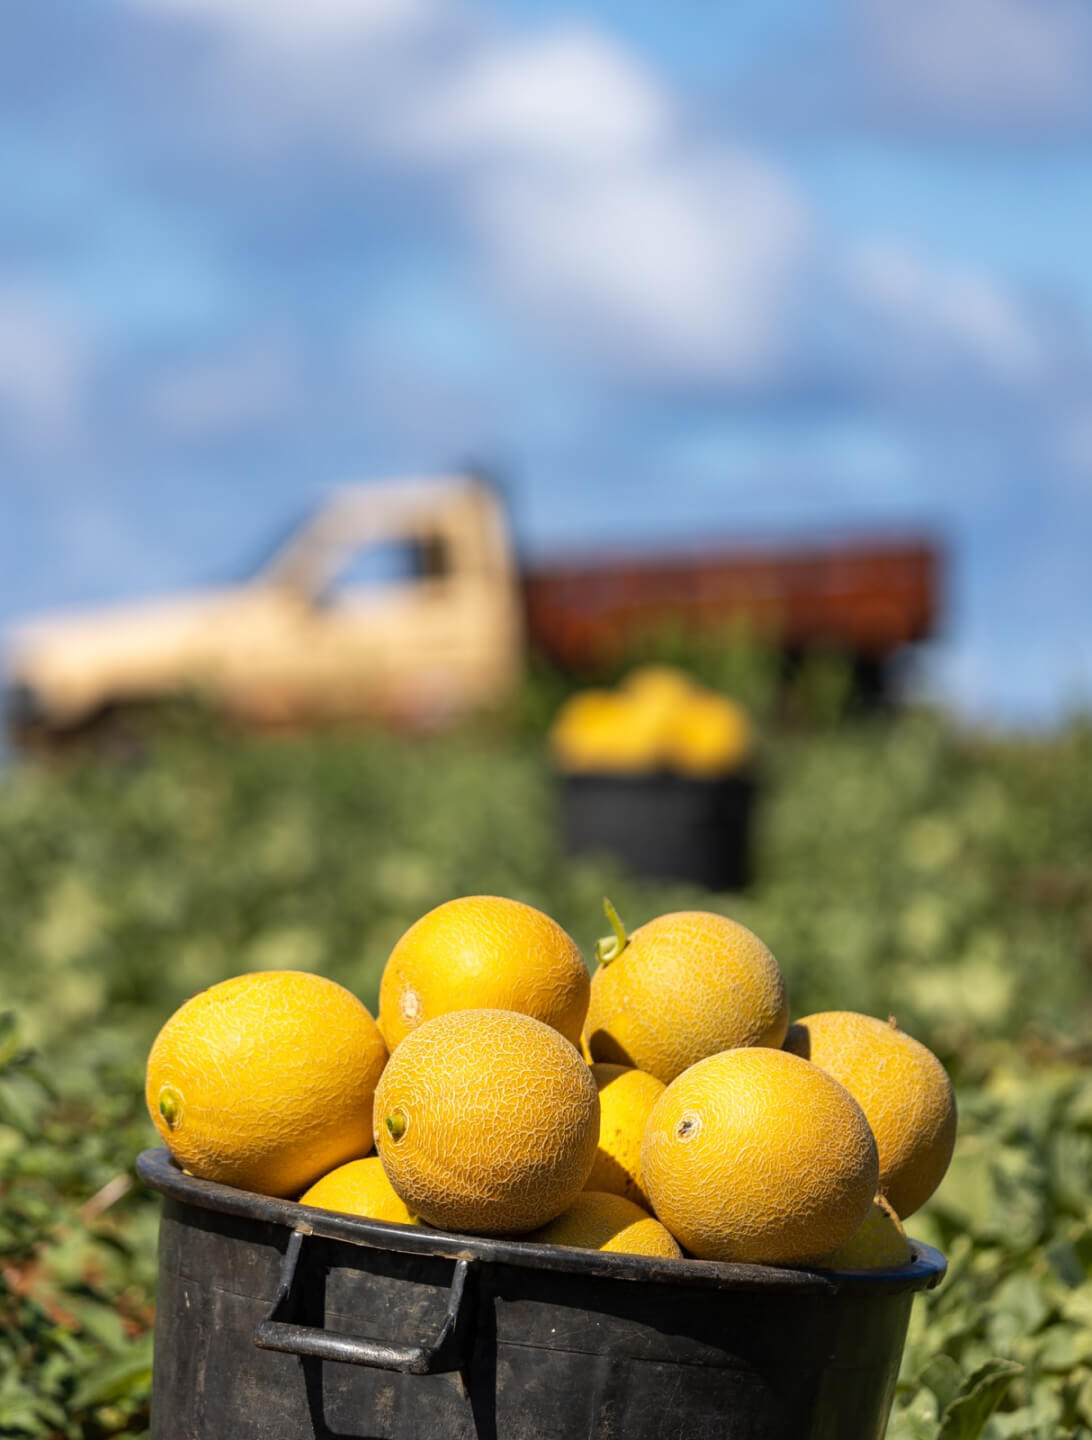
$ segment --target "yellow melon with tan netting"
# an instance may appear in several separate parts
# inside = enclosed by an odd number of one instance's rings
[[[528,1241],[609,1252],[682,1259],[682,1251],[674,1238],[664,1226],[638,1205],[620,1195],[608,1192],[584,1190],[564,1212],[547,1225],[525,1237]]]
[[[698,777],[723,774],[738,768],[749,758],[754,745],[751,721],[743,708],[726,697],[710,692],[692,695],[677,708],[665,730],[663,745],[666,764],[681,772]]]
[[[477,1008],[504,1009],[526,1014],[551,1026],[577,1046],[588,1003],[589,976],[579,949],[561,926],[542,912],[520,901],[494,896],[467,896],[448,901],[422,916],[397,942],[384,968],[379,994],[379,1024],[392,1053],[410,1032],[429,1019],[452,1011]]]
[[[887,1200],[881,1195],[877,1195],[863,1223],[845,1245],[821,1262],[821,1269],[853,1270],[896,1269],[908,1263],[911,1258],[910,1244],[899,1218]]]
[[[653,1076],[633,1068],[605,1063],[592,1063],[591,1072],[599,1093],[600,1107],[600,1134],[594,1163],[585,1190],[613,1192],[647,1208],[649,1202],[642,1185],[640,1170],[640,1150],[645,1126],[652,1109],[665,1087]]]
[[[621,687],[623,692],[638,699],[644,704],[665,709],[688,698],[700,689],[697,682],[686,672],[675,666],[666,663],[652,662],[637,666],[626,674]]]
[[[784,1048],[808,1059],[838,1080],[860,1104],[875,1135],[880,1161],[880,1189],[903,1220],[913,1213],[933,1194],[948,1168],[954,1147],[957,1121],[955,1097],[948,1075],[938,1058],[919,1042],[897,1029],[896,1024],[853,1012],[838,1011],[813,1014],[791,1026]]]
[[[682,911],[654,918],[627,937],[622,933],[599,947],[600,966],[593,975],[585,1029],[586,1044],[593,1060],[633,1066],[668,1083],[694,1062],[739,1046],[781,1046],[788,1024],[788,998],[780,970],[769,948],[748,928],[722,915],[703,911]]]
[[[270,1195],[294,1197],[319,1176],[350,1159],[366,1155],[372,1148],[372,1100],[388,1051],[367,1008],[345,988],[320,976],[304,972],[269,971],[242,975],[219,983],[189,999],[164,1025],[153,1044],[147,1065],[146,1102],[159,1134],[179,1164],[195,1176]]]
[[[367,1158],[351,1161],[336,1168],[321,1178],[300,1197],[301,1204],[385,1222],[412,1224],[419,1223],[393,1189],[378,1156],[373,1155]]]
[[[392,1185],[413,1213],[440,1228],[473,1233],[517,1233],[541,1227],[568,1206],[583,1187],[594,1160],[599,1131],[599,1099],[590,1071],[574,1046],[543,1022],[511,1011],[481,1009],[453,1012],[428,1021],[408,1035],[390,1059],[375,1097],[375,1143]]]
[[[571,697],[560,709],[550,731],[550,749],[560,769],[569,771],[624,772],[652,769],[659,763],[663,725],[660,713],[635,696],[621,691],[588,690]]]
[[[656,1215],[687,1250],[702,1259],[764,1263],[800,1263],[830,1254],[848,1241],[867,1214],[877,1187],[878,1167],[876,1147],[862,1110],[843,1087],[817,1067],[783,1051],[749,1046],[700,1060],[668,1086],[651,1113],[642,1145],[642,1173]]]

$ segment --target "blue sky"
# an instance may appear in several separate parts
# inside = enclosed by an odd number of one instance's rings
[[[239,573],[272,535],[332,483],[481,459],[508,473],[523,545],[537,555],[578,547],[926,526],[948,538],[953,562],[947,635],[928,658],[930,687],[966,715],[1017,724],[1050,722],[1092,691],[1092,16],[1083,0],[741,0],[733,6],[528,1],[503,7],[460,0],[40,0],[6,14],[0,92],[0,624],[29,611],[184,587]]]

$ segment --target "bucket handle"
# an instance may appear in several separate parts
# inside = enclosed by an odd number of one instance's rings
[[[286,1321],[282,1316],[293,1308],[293,1289],[305,1231],[296,1229],[290,1237],[275,1298],[268,1315],[255,1326],[254,1343],[258,1348],[416,1375],[426,1375],[460,1368],[460,1355],[468,1328],[465,1321],[472,1297],[471,1279],[475,1262],[464,1258],[456,1261],[445,1316],[437,1336],[431,1343],[419,1345],[398,1345]]]

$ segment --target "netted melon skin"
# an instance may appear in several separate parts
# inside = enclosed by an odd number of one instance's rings
[[[647,1255],[662,1258],[682,1258],[682,1252],[677,1242],[664,1226],[638,1205],[617,1194],[585,1189],[565,1211],[548,1224],[526,1237],[529,1241],[597,1250],[603,1252]]]
[[[888,1022],[853,1012],[837,1011],[809,1015],[792,1026],[786,1038],[785,1049],[808,1059],[841,1083],[861,1105],[876,1138],[880,1162],[880,1189],[903,1221],[923,1205],[940,1184],[951,1160],[956,1138],[957,1112],[953,1088],[943,1065],[929,1049]]]
[[[180,1165],[192,1175],[264,1194],[294,1198],[326,1171],[372,1150],[372,1097],[387,1057],[387,1048],[367,1008],[345,988],[323,977],[303,972],[269,971],[233,977],[190,998],[163,1026],[151,1048],[146,1075],[146,1101],[159,1135]],[[177,1097],[175,1123],[169,1124],[161,1111],[165,1091]]]
[[[582,1189],[594,1162],[599,1130],[599,1099],[589,1068],[574,1047],[549,1025],[512,1011],[486,1010],[455,1011],[427,1022],[405,1038],[386,1068],[375,1098],[375,1142],[391,1183],[412,1212],[437,1227],[465,1233],[516,1234],[538,1228],[564,1210]]]
[[[642,1145],[643,1177],[656,1215],[689,1253],[703,1259],[776,1264],[803,1263],[832,1252],[849,1240],[866,1216],[877,1188],[878,1160],[875,1143],[861,1109],[844,1088],[816,1067],[783,1051],[746,1047],[701,1060],[670,1084],[651,1114]]]
[[[603,1063],[592,1063],[591,1072],[599,1092],[601,1112],[599,1141],[594,1164],[585,1186],[586,1190],[616,1193],[647,1209],[650,1203],[644,1189],[640,1168],[640,1152],[645,1126],[652,1109],[665,1087],[662,1082],[647,1073],[628,1067]]]
[[[496,896],[467,896],[445,902],[417,920],[395,945],[384,969],[379,996],[379,1025],[392,1053],[412,1030],[441,1014],[472,1008],[505,1009],[531,1016],[552,1027],[578,1047],[588,1004],[590,982],[586,964],[573,939],[550,917],[523,902]]]
[[[652,1074],[666,1084],[701,1059],[740,1046],[781,1046],[788,1026],[788,999],[784,980],[772,952],[751,930],[727,917],[704,911],[686,911],[661,916],[634,931],[618,958],[600,966],[593,975],[585,1031],[589,1052],[594,1060],[632,1066]]]
[[[909,1263],[911,1256],[910,1244],[898,1216],[888,1201],[881,1195],[877,1195],[864,1221],[847,1243],[822,1262],[821,1268],[836,1270],[855,1270],[859,1271],[896,1269]]]
[[[340,1165],[314,1183],[300,1198],[301,1204],[390,1223],[415,1224],[415,1218],[391,1186],[379,1156],[373,1155]]]

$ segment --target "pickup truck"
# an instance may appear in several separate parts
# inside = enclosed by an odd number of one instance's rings
[[[703,554],[572,560],[520,570],[501,498],[491,485],[476,476],[455,476],[352,485],[334,493],[251,579],[241,584],[180,597],[28,621],[14,629],[5,648],[7,725],[17,743],[65,738],[132,708],[195,692],[247,726],[295,728],[369,718],[411,728],[436,727],[468,711],[502,702],[517,686],[529,648],[563,669],[591,674],[623,657],[626,647],[665,623],[710,631],[745,617],[773,643],[794,654],[813,645],[838,646],[864,665],[881,665],[901,646],[927,637],[935,624],[939,557],[928,542],[870,543],[781,551],[713,550]]]

